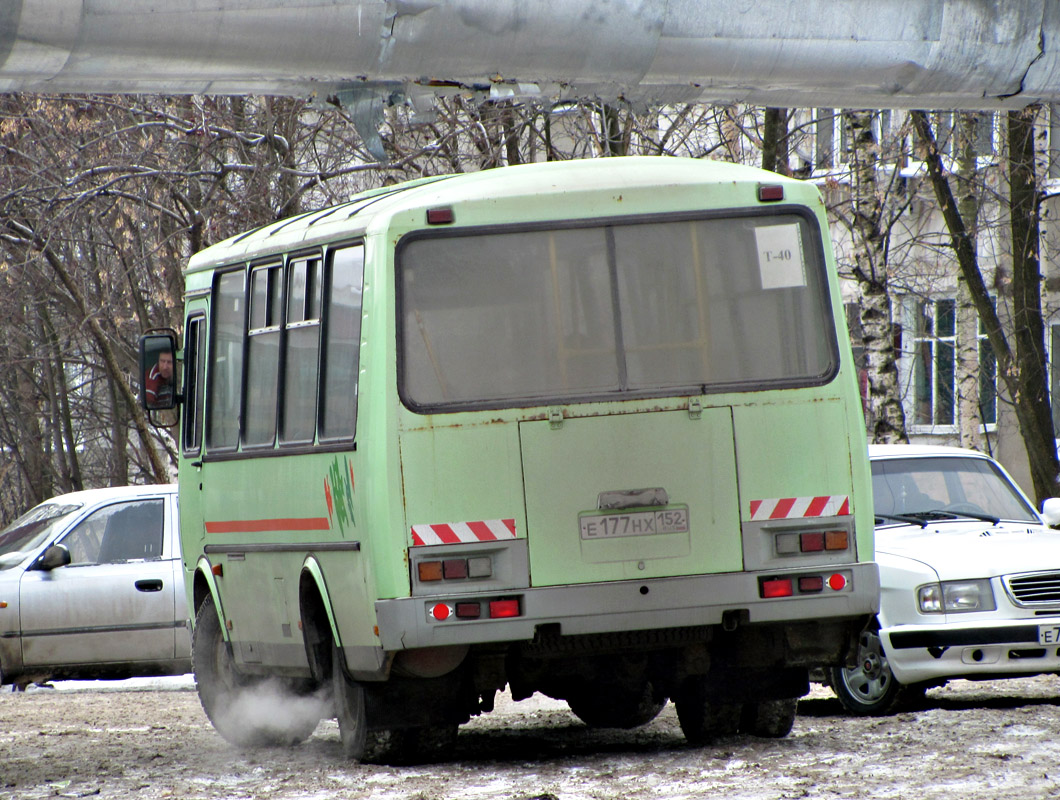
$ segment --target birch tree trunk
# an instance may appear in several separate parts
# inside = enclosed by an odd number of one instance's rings
[[[877,176],[879,161],[879,147],[873,132],[871,111],[845,111],[846,122],[851,126],[852,149],[850,154],[855,273],[861,296],[859,312],[866,358],[871,441],[879,443],[908,443],[904,411],[901,403],[894,340],[893,311],[889,290],[886,257],[886,239],[881,223],[883,211]]]
[[[957,406],[960,446],[981,450],[982,444],[979,387],[978,317],[970,288],[962,273],[958,272],[958,288],[956,302],[957,327],[956,331],[957,347],[956,360]],[[978,203],[976,188],[977,173],[975,147],[978,118],[975,112],[964,112],[957,115],[956,150],[958,206],[959,212],[965,223],[973,256],[977,259]]]

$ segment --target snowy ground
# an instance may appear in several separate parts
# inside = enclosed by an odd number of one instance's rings
[[[794,732],[783,741],[735,737],[698,750],[685,745],[671,705],[650,725],[635,731],[589,731],[560,703],[539,696],[517,704],[502,696],[494,713],[477,718],[461,729],[455,757],[446,763],[404,768],[356,765],[341,760],[336,723],[324,720],[309,741],[297,748],[242,751],[226,745],[205,719],[189,677],[156,680],[60,683],[54,688],[0,694],[0,798],[275,798],[285,800],[344,798],[391,800],[644,800],[718,797],[733,800],[864,798],[1039,798],[1060,796],[1060,678],[1049,676],[978,684],[960,681],[929,693],[924,708],[888,718],[857,719],[844,716],[828,690],[817,689],[802,701]]]

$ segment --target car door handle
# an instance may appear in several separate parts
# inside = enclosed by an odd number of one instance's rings
[[[142,580],[137,580],[134,585],[138,591],[145,592],[157,592],[162,590],[163,586],[162,580],[158,579],[146,579]]]

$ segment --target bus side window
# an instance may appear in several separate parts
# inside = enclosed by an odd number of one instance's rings
[[[207,443],[211,449],[232,449],[238,444],[242,378],[245,300],[244,293],[244,270],[238,269],[221,274],[215,284],[210,379],[207,430]]]
[[[282,323],[282,265],[274,264],[251,270],[249,341],[247,357],[243,429],[243,440],[245,445],[272,445],[275,439],[277,416],[278,374]]]
[[[319,352],[320,282],[322,263],[319,256],[292,259],[288,265],[287,313],[285,323],[283,370],[283,418],[280,437],[287,442],[311,442],[315,431]]]
[[[356,423],[364,261],[363,245],[355,245],[330,251],[328,263],[324,332],[320,412],[320,439],[349,439],[354,436]]]

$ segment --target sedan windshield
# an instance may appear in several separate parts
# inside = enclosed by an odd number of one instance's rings
[[[46,503],[35,507],[14,521],[0,532],[0,570],[8,569],[22,562],[28,553],[41,545],[51,534],[55,526],[81,506],[79,505]]]
[[[1034,511],[1013,486],[988,460],[977,458],[953,457],[918,458],[873,460],[871,464],[875,513],[877,517],[930,517],[934,519],[964,515],[976,518],[990,517],[1016,521],[1039,522]]]

